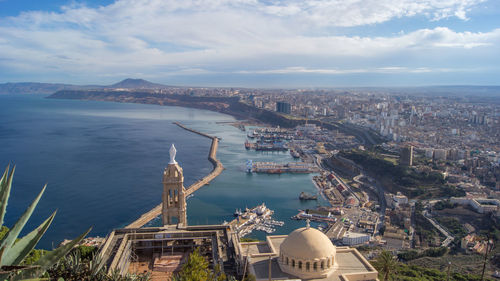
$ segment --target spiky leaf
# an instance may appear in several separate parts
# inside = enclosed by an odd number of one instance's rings
[[[19,265],[24,259],[31,251],[33,249],[49,227],[55,216],[57,211],[54,211],[51,216],[47,219],[38,227],[30,233],[25,236],[15,243],[8,251],[8,252],[3,254],[2,258],[1,263],[5,265]]]
[[[75,245],[76,245],[91,231],[92,227],[75,239],[65,245],[47,253],[47,254],[41,257],[38,261],[33,264],[36,268],[24,270],[22,274],[15,277],[13,280],[22,280],[23,277],[36,276],[41,274],[51,267],[53,265],[58,262],[61,258],[68,254]]]
[[[4,254],[8,252],[16,240],[19,234],[22,230],[28,220],[33,212],[44,192],[46,188],[46,184],[40,193],[26,210],[10,231],[6,234],[5,238],[1,241],[0,247],[5,247],[5,251]],[[2,259],[0,265],[6,265]]]
[[[10,193],[14,171],[15,171],[15,165],[13,168],[9,176],[8,174],[10,166],[11,165],[8,165],[1,179],[0,180],[0,226],[2,226],[4,222],[5,212],[6,214],[6,209]]]

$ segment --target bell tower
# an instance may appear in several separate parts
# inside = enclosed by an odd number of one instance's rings
[[[187,226],[186,204],[185,195],[185,190],[183,183],[184,178],[182,169],[175,160],[176,152],[175,146],[172,143],[170,150],[170,161],[164,171],[162,183],[163,183],[162,206],[162,217],[163,225],[171,225],[176,224],[179,226]]]

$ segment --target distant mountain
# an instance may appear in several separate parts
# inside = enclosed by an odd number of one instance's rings
[[[165,88],[170,87],[165,85],[153,83],[146,80],[140,79],[136,79],[129,78],[117,83],[107,87],[111,88],[115,88],[132,89],[152,89]]]
[[[8,83],[0,84],[0,94],[51,94],[58,91],[63,90],[78,90],[95,89],[99,89],[103,86],[95,86],[91,85],[81,86],[67,84],[49,83],[23,82],[18,83]]]
[[[121,89],[158,89],[171,87],[165,85],[153,83],[142,79],[135,79],[129,78],[120,82],[108,86],[96,85],[76,85],[56,83],[44,83],[30,82],[8,83],[0,84],[0,94],[51,94],[63,90],[80,90],[105,89],[103,88],[112,89],[118,88]]]

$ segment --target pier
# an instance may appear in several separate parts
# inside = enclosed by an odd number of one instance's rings
[[[293,173],[312,173],[319,172],[319,169],[313,164],[301,162],[280,163],[268,162],[254,162],[251,167],[251,171],[247,172],[266,173],[270,174]]]
[[[245,236],[249,234],[254,230],[261,231],[265,232],[269,234],[275,232],[275,228],[283,226],[285,222],[277,221],[272,219],[273,211],[266,207],[264,203],[262,204],[250,209],[246,208],[245,212],[235,213],[237,217],[233,220],[227,224],[233,227],[237,234],[240,238]]]
[[[216,157],[218,146],[219,138],[186,127],[178,122],[174,122],[174,124],[186,130],[197,134],[211,139],[212,141],[208,157],[208,160],[213,164],[213,169],[208,175],[194,183],[185,190],[185,195],[186,197],[193,193],[205,185],[209,183],[222,172],[224,168],[222,164]],[[161,214],[162,209],[162,205],[161,203],[155,207],[151,210],[145,213],[135,221],[125,227],[126,228],[139,228],[141,227]]]

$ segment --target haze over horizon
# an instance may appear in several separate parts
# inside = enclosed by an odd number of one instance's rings
[[[0,0],[0,82],[55,82],[73,84],[111,84],[128,77],[140,78],[171,85],[261,87],[425,86],[430,85],[499,85],[498,76],[500,65],[500,2],[492,0],[426,0],[412,1],[366,0],[269,1],[265,0],[164,1],[128,0],[106,1],[70,1],[62,0],[33,3],[27,0]]]

